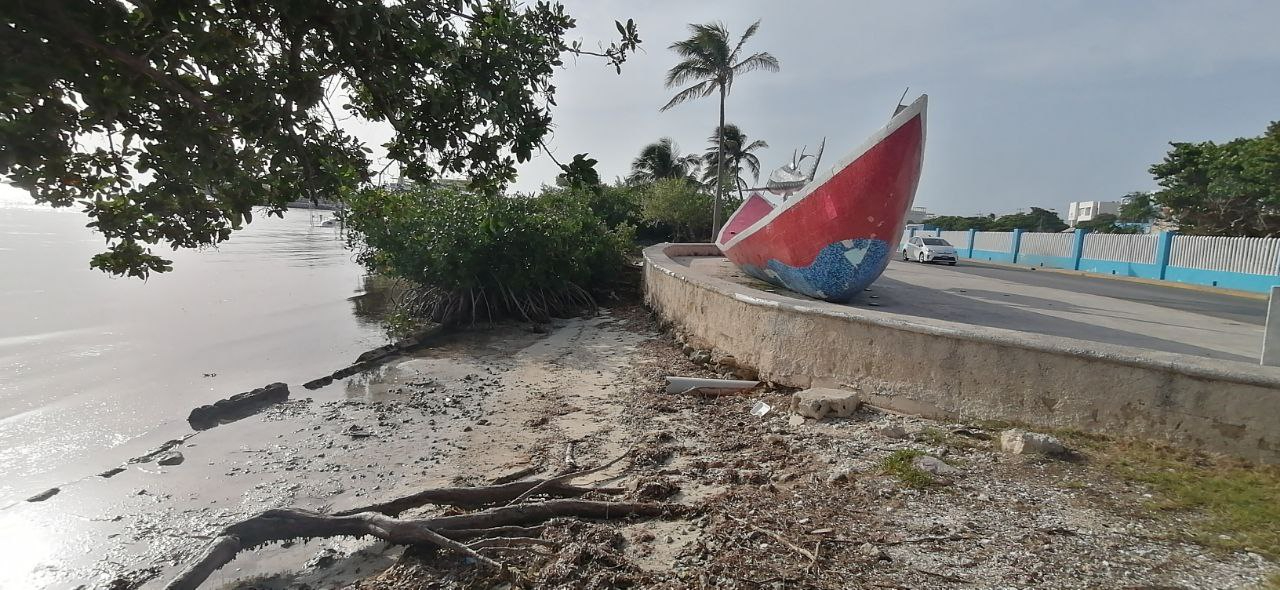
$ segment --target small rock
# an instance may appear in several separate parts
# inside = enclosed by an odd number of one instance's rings
[[[827,388],[810,388],[794,394],[791,401],[791,411],[799,415],[820,420],[828,416],[839,417],[845,417],[852,416],[857,410],[861,403],[859,395],[850,391]]]
[[[55,487],[35,495],[25,500],[28,502],[40,502],[46,500],[60,492],[60,489]]]
[[[800,426],[804,424],[805,420],[804,416],[798,414],[794,414],[788,417],[788,425],[792,427],[796,427]]]
[[[1057,455],[1067,452],[1063,444],[1056,438],[1042,433],[1028,432],[1016,429],[1011,429],[1002,432],[1000,436],[1000,446],[1003,451],[1015,454],[1026,454]]]
[[[885,553],[877,546],[869,542],[868,542],[861,545],[858,550],[861,555],[875,561],[885,560],[887,557]]]
[[[697,350],[690,356],[690,360],[696,364],[703,365],[709,364],[711,361],[711,352],[704,350]]]
[[[181,464],[185,459],[181,453],[176,451],[168,451],[159,455],[156,460],[158,465],[165,466],[172,466]]]
[[[928,455],[923,455],[915,458],[913,465],[918,469],[935,476],[946,477],[957,475],[961,473],[960,470],[935,457]]]
[[[850,470],[846,469],[837,469],[830,472],[826,480],[827,484],[834,484],[843,483],[852,480],[852,474]]]
[[[877,428],[875,432],[881,436],[892,439],[904,439],[908,437],[908,433],[902,426],[895,424],[887,424]]]
[[[780,435],[776,434],[770,434],[765,436],[764,440],[766,444],[775,445],[785,445],[785,440]]]

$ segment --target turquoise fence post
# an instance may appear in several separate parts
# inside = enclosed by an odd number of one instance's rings
[[[1018,260],[1018,255],[1020,247],[1020,243],[1023,230],[1014,228],[1012,236],[1011,254],[1013,263],[1016,264]]]
[[[976,234],[978,230],[974,228],[969,229],[968,250],[968,258],[972,259],[974,254],[974,246],[976,238]]]
[[[1084,229],[1076,229],[1074,232],[1074,238],[1072,246],[1073,270],[1079,270],[1082,257],[1084,243],[1088,230]]]
[[[1158,268],[1158,277],[1161,281],[1166,279],[1166,271],[1169,263],[1173,238],[1176,232],[1170,231],[1166,231],[1159,234],[1156,249],[1156,264]]]

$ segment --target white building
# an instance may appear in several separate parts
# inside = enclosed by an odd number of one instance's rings
[[[924,207],[913,207],[906,213],[906,224],[920,224],[933,217]]]
[[[1078,222],[1090,221],[1103,214],[1107,214],[1118,215],[1120,210],[1121,202],[1117,201],[1087,201],[1083,202],[1071,202],[1068,207],[1066,221],[1069,225],[1074,227]]]

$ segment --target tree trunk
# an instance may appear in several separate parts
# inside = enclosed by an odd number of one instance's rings
[[[724,146],[723,130],[725,123],[725,86],[721,82],[720,87],[719,118],[719,124],[717,129],[718,143],[716,180],[716,190],[713,205],[713,215],[712,242],[714,243],[720,231],[723,174]]]

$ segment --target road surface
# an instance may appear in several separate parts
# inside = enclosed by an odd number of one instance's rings
[[[874,307],[884,311],[999,328],[1227,360],[1258,363],[1266,311],[1266,301],[1222,293],[1119,280],[961,262],[956,267],[893,261],[883,275],[864,295],[847,305]],[[696,270],[736,282],[761,286],[721,258],[689,258],[682,261]]]

